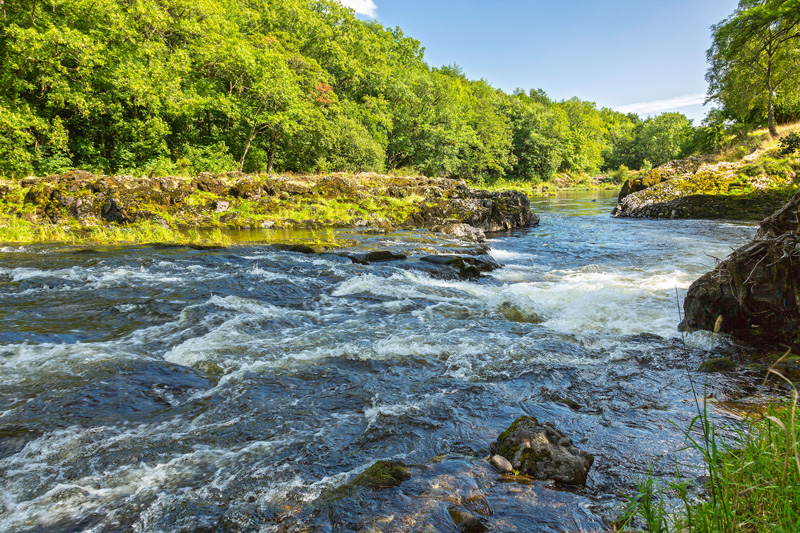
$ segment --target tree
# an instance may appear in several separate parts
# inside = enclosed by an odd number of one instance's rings
[[[777,136],[775,108],[779,88],[791,84],[797,86],[800,76],[800,0],[740,0],[737,10],[727,19],[712,27],[713,43],[707,54],[710,65],[706,77],[709,83],[709,100],[716,101],[733,110],[738,119],[746,117],[747,111],[759,107],[759,99],[767,102],[767,122],[771,135]]]

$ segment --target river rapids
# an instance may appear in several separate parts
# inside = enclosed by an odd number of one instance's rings
[[[357,249],[378,248],[412,253],[409,261],[359,265],[342,256],[281,252],[251,243],[215,250],[152,246],[87,248],[39,245],[0,248],[0,532],[68,531],[456,532],[449,509],[467,509],[496,532],[603,531],[648,469],[668,476],[694,410],[690,378],[702,388],[711,378],[695,372],[704,357],[731,348],[726,341],[701,332],[680,337],[678,305],[690,283],[754,234],[753,225],[715,221],[649,221],[610,218],[615,197],[597,193],[534,200],[531,208],[542,217],[540,226],[489,237],[490,254],[504,267],[476,281],[442,280],[410,267],[417,247],[459,249],[457,244],[412,231],[384,234],[342,230],[336,234]],[[564,491],[547,482],[502,483],[487,461],[489,444],[522,413],[553,424],[596,457],[586,488]],[[409,464],[414,476],[395,489],[344,491],[353,478],[381,458]],[[720,374],[706,385],[722,392],[738,387]]]

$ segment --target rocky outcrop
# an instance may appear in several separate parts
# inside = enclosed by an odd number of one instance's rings
[[[670,162],[649,172],[645,176],[626,181],[619,195],[618,204],[611,214],[616,217],[647,218],[668,218],[672,219],[697,218],[745,220],[760,220],[769,215],[788,199],[789,194],[778,189],[792,182],[796,177],[795,173],[789,172],[782,175],[767,175],[755,167],[747,168],[748,161],[709,164],[698,158]]]
[[[574,446],[571,440],[549,423],[540,424],[536,418],[522,415],[507,430],[502,433],[491,447],[492,451],[508,460],[516,471],[524,475],[537,479],[550,479],[560,483],[571,485],[585,485],[589,471],[594,461],[593,455]]]
[[[614,213],[615,217],[645,218],[656,219],[688,219],[692,218],[742,220],[760,220],[780,206],[787,200],[787,193],[780,191],[755,192],[747,195],[710,195],[702,194],[685,196],[664,202],[652,202],[639,198],[634,195],[619,205]]]
[[[690,158],[685,160],[677,160],[671,161],[652,170],[643,176],[626,180],[621,189],[618,199],[618,204],[622,202],[624,198],[630,195],[653,187],[665,181],[683,174],[696,172],[702,164],[702,159],[698,158]]]
[[[0,180],[0,215],[25,217],[29,222],[48,223],[79,223],[84,226],[112,223],[121,224],[149,221],[185,228],[222,227],[236,228],[361,226],[427,228],[474,242],[485,241],[485,232],[504,231],[537,223],[539,218],[531,213],[528,198],[518,191],[490,192],[470,189],[464,181],[442,178],[384,176],[375,174],[288,177],[284,176],[251,176],[236,172],[216,175],[201,174],[193,178],[156,178],[125,176],[98,176],[82,171],[72,171],[62,175],[13,181]]]
[[[738,249],[714,269],[690,285],[684,304],[684,320],[681,326],[686,330],[705,330],[726,332],[743,339],[795,345],[800,338],[800,194],[796,194],[788,203],[762,222],[756,236],[752,242]]]

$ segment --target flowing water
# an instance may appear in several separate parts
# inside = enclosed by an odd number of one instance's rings
[[[536,200],[531,208],[542,217],[540,226],[490,238],[491,255],[505,267],[478,281],[441,280],[414,268],[414,260],[360,266],[343,257],[279,252],[253,244],[218,250],[160,247],[84,249],[34,246],[0,248],[0,531],[375,531],[457,531],[447,509],[469,509],[495,531],[604,531],[604,518],[620,510],[621,498],[651,466],[664,475],[673,470],[672,454],[683,442],[681,430],[695,414],[689,377],[701,385],[707,377],[694,373],[703,357],[731,347],[705,333],[680,338],[676,288],[682,299],[688,285],[755,232],[751,225],[713,221],[651,221],[611,219],[612,195],[584,194]],[[561,490],[545,482],[503,484],[485,460],[490,442],[522,413],[551,422],[597,458],[585,489]],[[380,458],[411,464],[414,476],[395,489],[349,491],[340,489]],[[339,236],[364,246],[410,252],[422,246],[455,246],[412,231],[386,235],[342,231]],[[718,395],[735,394],[739,386],[716,374],[711,385]]]

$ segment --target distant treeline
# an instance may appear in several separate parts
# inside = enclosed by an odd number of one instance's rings
[[[420,43],[397,30],[357,19],[351,10],[327,0],[16,0],[0,4],[0,174],[8,176],[41,175],[77,168],[112,173],[184,174],[205,171],[286,171],[311,172],[410,169],[426,174],[490,180],[501,175],[539,182],[558,172],[582,174],[617,168],[656,165],[691,152],[704,143],[703,134],[682,114],[668,113],[644,121],[576,98],[554,102],[542,90],[502,92],[485,81],[467,80],[458,66],[432,67],[426,64]]]

